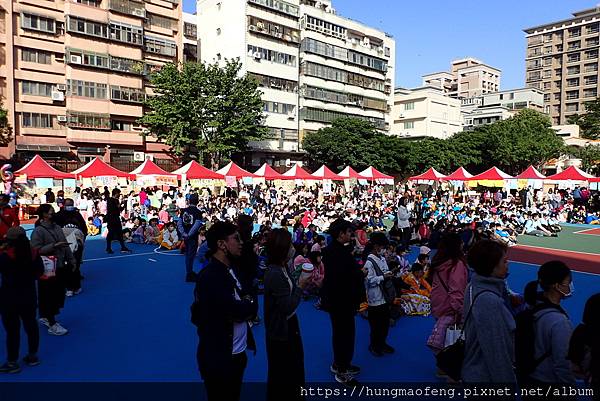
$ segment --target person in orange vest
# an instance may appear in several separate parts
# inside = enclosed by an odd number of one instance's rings
[[[19,226],[20,224],[18,216],[18,207],[11,207],[9,204],[10,200],[10,196],[5,194],[0,194],[0,239],[4,239],[6,235],[9,228]]]

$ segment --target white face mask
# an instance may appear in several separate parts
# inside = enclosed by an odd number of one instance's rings
[[[557,289],[561,294],[564,298],[568,298],[572,296],[574,294],[574,290],[575,291],[573,282],[572,281],[569,285],[569,292],[567,293],[562,292],[559,288],[558,286]]]

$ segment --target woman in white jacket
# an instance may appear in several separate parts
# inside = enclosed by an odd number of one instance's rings
[[[370,340],[369,351],[374,355],[378,357],[382,356],[386,353],[393,353],[394,350],[386,341],[389,329],[390,319],[390,306],[386,301],[382,290],[382,286],[385,279],[389,279],[393,276],[387,265],[384,253],[389,241],[383,232],[376,232],[371,235],[370,239],[365,248],[365,255],[367,255],[363,269],[366,273],[365,286],[367,291],[368,311],[368,317],[370,328]]]
[[[399,199],[397,211],[397,217],[398,227],[402,233],[401,240],[401,244],[404,250],[408,250],[408,247],[411,236],[411,228],[409,220],[410,218],[410,213],[407,208],[407,198],[403,197]]]

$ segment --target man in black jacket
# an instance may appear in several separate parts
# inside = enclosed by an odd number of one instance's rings
[[[331,224],[329,231],[333,241],[323,250],[323,261],[325,269],[325,275],[323,284],[321,304],[323,309],[329,312],[332,326],[332,338],[334,361],[330,369],[335,376],[336,381],[345,384],[355,383],[354,376],[360,373],[360,368],[351,364],[354,352],[355,340],[355,316],[361,302],[365,300],[364,274],[358,265],[352,253],[351,240],[354,229],[351,223],[342,219],[338,219]]]
[[[236,226],[227,222],[217,222],[210,227],[206,234],[206,239],[211,259],[208,265],[199,273],[194,293],[194,302],[191,308],[192,322],[196,325],[199,338],[197,357],[200,373],[203,378],[209,401],[230,401],[239,400],[244,371],[247,363],[246,350],[256,350],[254,339],[248,322],[257,312],[257,305],[252,296],[243,288],[235,274],[233,265],[242,253],[242,243]]]
[[[123,232],[120,215],[121,213],[121,209],[119,200],[121,192],[118,188],[114,188],[112,192],[112,197],[109,197],[107,201],[107,213],[105,217],[108,231],[106,239],[107,244],[106,247],[106,252],[110,254],[114,253],[111,245],[113,240],[118,240],[121,247],[121,253],[128,253],[132,252],[125,245],[123,237]]]

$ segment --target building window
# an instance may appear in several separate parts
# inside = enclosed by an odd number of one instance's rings
[[[598,77],[595,75],[591,76],[586,76],[584,79],[584,84],[587,85],[596,85],[598,82]]]
[[[263,104],[263,110],[268,113],[285,114],[290,114],[295,113],[295,105],[269,101],[265,101]]]
[[[108,29],[107,25],[103,23],[85,20],[80,18],[71,16],[67,16],[67,27],[68,31],[85,35],[98,37],[103,38],[108,38]]]
[[[53,88],[53,84],[47,83],[38,82],[30,81],[21,81],[21,93],[24,95],[51,97]]]
[[[575,112],[579,111],[579,104],[577,103],[569,103],[571,104],[566,104],[566,111],[569,112]]]
[[[91,98],[98,99],[107,99],[107,84],[104,84],[86,81],[76,80],[67,80],[67,95],[71,96],[75,96]]]
[[[586,28],[586,32],[587,34],[591,34],[600,32],[600,25],[597,23],[592,23],[594,24],[587,25]]]
[[[95,7],[99,7],[101,0],[76,0],[77,3]]]
[[[292,66],[296,67],[296,56],[284,53],[250,45],[248,45],[248,56],[252,57],[258,60],[262,60],[262,59],[281,64]]]
[[[54,116],[49,114],[36,113],[22,112],[22,127],[39,128],[53,128],[53,120]]]
[[[580,83],[579,78],[570,78],[572,79],[567,79],[567,87],[570,87],[579,86]]]
[[[132,123],[127,121],[111,120],[111,129],[117,131],[132,131]]]
[[[111,86],[111,100],[115,101],[135,103],[143,103],[145,99],[145,93],[142,89],[126,87],[116,86]]]
[[[187,22],[185,22],[184,25],[184,36],[191,39],[196,40],[197,40],[197,26],[198,25]]]
[[[566,94],[566,99],[569,100],[578,99],[579,97],[579,91],[575,90],[576,91],[567,91]]]
[[[387,61],[360,53],[355,52],[350,50],[348,54],[348,59],[349,63],[358,65],[379,71],[383,72],[387,72]]]
[[[598,59],[598,51],[597,49],[595,50],[590,50],[585,52],[585,59],[587,60]]]
[[[310,38],[306,38],[302,40],[301,47],[301,51],[312,53],[346,62],[349,60],[348,55],[348,50],[334,45],[329,44]]]
[[[140,75],[148,72],[148,67],[143,61],[137,60],[118,57],[110,56],[110,70],[118,71]]]
[[[405,103],[404,106],[404,110],[414,110],[415,104],[414,102],[408,102],[410,103]]]
[[[111,129],[110,117],[108,114],[90,113],[77,112],[71,111],[67,111],[67,126],[77,128],[87,128],[107,130]]]
[[[260,87],[264,87],[287,92],[297,92],[298,86],[298,82],[265,75],[250,73],[249,72],[249,76],[257,80]]]
[[[567,68],[567,75],[576,75],[580,73],[580,66],[571,66]]]
[[[30,62],[42,64],[51,64],[51,53],[46,51],[26,48],[21,49],[21,60],[26,62]]]
[[[570,38],[577,37],[581,36],[581,29],[579,28],[572,28],[568,30],[568,37]]]
[[[585,89],[583,93],[583,97],[586,98],[596,98],[597,96],[597,88],[593,88],[589,89]]]
[[[120,13],[142,17],[146,16],[145,7],[142,0],[109,0],[109,9]]]
[[[337,25],[331,23],[311,16],[307,14],[304,19],[304,27],[309,30],[320,32],[326,35],[344,40],[348,39],[347,38],[347,31],[344,27]]]
[[[598,64],[596,63],[593,63],[589,64],[585,64],[584,67],[584,72],[597,72],[598,70]]]
[[[358,95],[310,86],[304,86],[303,96],[309,99],[313,99],[325,102],[341,104],[383,111],[387,111],[387,104],[386,100],[365,97]]]
[[[572,53],[567,56],[567,62],[571,63],[572,62],[579,62],[580,60],[580,53]]]
[[[169,18],[154,14],[148,13],[145,20],[144,25],[146,28],[150,28],[151,26],[155,26],[167,29],[173,29],[173,27],[177,25],[176,21]]]
[[[24,29],[34,30],[43,32],[48,33],[56,33],[56,29],[55,20],[50,18],[26,13],[21,13],[21,27]]]
[[[572,50],[576,50],[581,48],[581,41],[577,40],[579,41],[576,41],[568,43],[568,47],[567,49],[568,51]]]
[[[350,117],[356,118],[371,122],[377,129],[384,130],[389,129],[384,119],[375,117],[368,117],[366,116],[340,112],[307,107],[306,107],[301,110],[301,119],[308,121],[315,121],[323,123],[330,123],[339,118]]]
[[[97,53],[90,52],[76,49],[72,49],[68,48],[66,52],[66,62],[69,64],[78,64],[87,66],[91,67],[107,69],[109,68],[109,55],[105,54]]]
[[[138,45],[143,45],[143,28],[138,26],[128,25],[130,24],[111,22],[110,25],[110,39],[122,42]]]
[[[249,15],[248,20],[248,28],[250,32],[280,39],[285,42],[300,43],[300,31],[295,29],[255,17]]]
[[[549,102],[551,99],[551,95],[549,94],[544,94],[544,102]]]
[[[173,57],[175,57],[177,53],[177,46],[175,42],[169,40],[157,38],[155,37],[145,36],[144,41],[144,46],[146,52],[158,54]]]
[[[373,78],[339,69],[323,65],[310,62],[306,62],[302,64],[301,71],[304,75],[317,77],[322,79],[345,83],[367,89],[371,89],[382,92],[386,90],[384,81],[379,79]]]
[[[296,17],[300,16],[299,15],[299,7],[290,3],[280,0],[249,0],[249,2],[271,9],[276,11]]]
[[[408,121],[410,122],[406,122],[402,123],[404,124],[404,129],[414,129],[414,122],[412,121]]]

